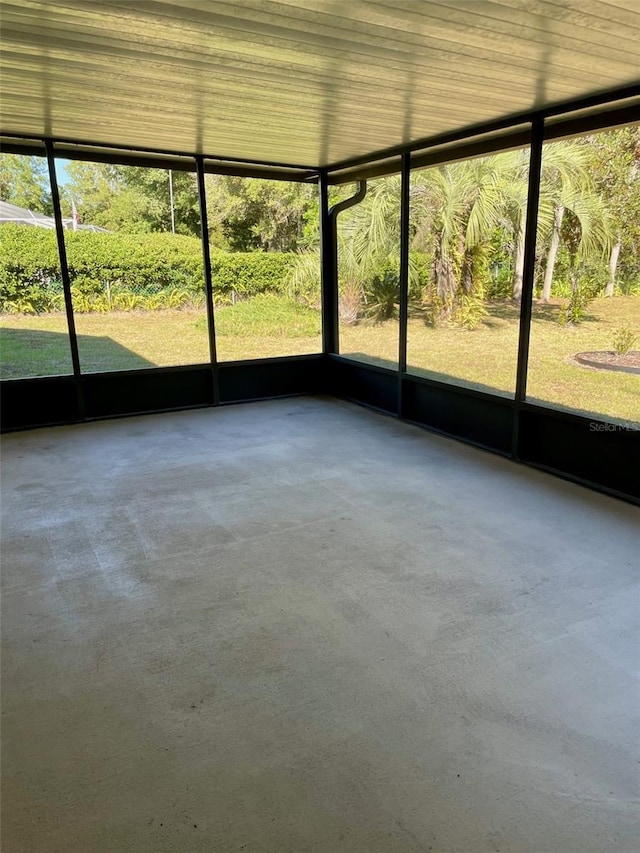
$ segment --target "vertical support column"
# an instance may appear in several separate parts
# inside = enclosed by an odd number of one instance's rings
[[[196,155],[197,180],[201,229],[201,239],[203,259],[203,269],[205,285],[208,336],[213,388],[213,400],[215,406],[220,403],[219,390],[217,356],[215,332],[215,324],[213,294],[213,286],[211,268],[208,229],[208,220],[206,204],[206,196],[204,162],[202,155]]]
[[[78,411],[80,418],[85,419],[85,409],[82,385],[77,336],[75,325],[69,272],[60,202],[59,190],[55,168],[55,160],[53,142],[46,139],[45,144],[50,184],[62,282],[66,316],[67,320]]]
[[[523,285],[521,297],[519,339],[512,444],[512,457],[519,459],[519,424],[522,405],[526,396],[526,390],[534,282],[536,244],[541,170],[544,135],[544,119],[538,118],[532,122],[526,220]]]
[[[337,235],[335,218],[329,214],[328,181],[327,171],[322,169],[319,176],[320,232],[321,260],[321,290],[323,354],[338,353],[338,306]]]
[[[403,418],[403,379],[407,366],[407,336],[408,314],[409,282],[410,192],[410,153],[406,150],[402,156],[401,179],[400,235],[399,303],[399,344],[398,367],[398,416]]]

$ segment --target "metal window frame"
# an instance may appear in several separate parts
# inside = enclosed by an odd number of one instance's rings
[[[50,185],[60,268],[72,363],[72,369],[79,414],[82,418],[85,412],[84,399],[81,378],[81,370],[70,279],[60,201],[53,146],[50,141],[45,144],[45,149]]]

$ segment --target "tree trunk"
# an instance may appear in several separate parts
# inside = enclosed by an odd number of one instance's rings
[[[606,286],[605,293],[605,297],[613,297],[614,292],[616,273],[619,256],[621,249],[621,243],[618,237],[616,243],[612,246],[609,262],[609,280]]]
[[[434,263],[434,276],[437,295],[445,306],[449,308],[454,304],[457,287],[457,281],[451,261],[440,256],[435,258]]]
[[[525,222],[523,217],[519,225],[516,246],[514,279],[512,299],[520,301],[522,296],[524,267],[525,241]]]
[[[578,279],[576,271],[575,263],[575,259],[572,258],[570,269],[570,278],[572,294],[572,299],[574,299],[578,291]]]
[[[558,205],[555,209],[555,217],[550,246],[548,254],[542,292],[542,298],[543,302],[549,302],[551,295],[551,291],[554,271],[557,254],[560,242],[561,227],[565,209],[563,205]]]
[[[462,292],[468,295],[473,293],[475,284],[473,276],[474,260],[473,250],[467,250],[463,252],[462,259],[462,263],[460,277]]]
[[[435,287],[435,291],[442,304],[443,308],[447,311],[451,308],[455,299],[458,284],[452,262],[449,257],[445,257],[445,249],[443,245],[442,236],[440,236],[436,244],[432,272],[432,279]]]

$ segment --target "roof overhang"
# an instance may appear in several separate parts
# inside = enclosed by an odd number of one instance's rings
[[[391,153],[424,140],[454,139],[474,128],[498,128],[583,101],[592,110],[609,97],[640,95],[640,4],[635,0],[397,0],[374,2],[362,0],[247,0],[203,2],[196,0],[102,0],[98,4],[80,0],[4,0],[2,16],[2,64],[0,122],[4,133],[121,146],[130,150],[209,155],[221,170],[243,163],[298,167],[293,174],[305,177],[321,166],[355,167],[374,153]]]

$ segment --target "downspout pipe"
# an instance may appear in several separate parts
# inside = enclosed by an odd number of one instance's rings
[[[352,196],[332,206],[329,210],[329,218],[333,217],[334,224],[338,213],[339,213],[354,206],[364,200],[367,192],[367,180],[358,180],[357,182],[358,186],[355,194]]]
[[[354,195],[334,205],[327,210],[328,186],[321,194],[323,204],[322,255],[323,312],[323,350],[325,354],[337,354],[339,350],[338,266],[337,231],[337,217],[339,213],[359,203],[365,198],[367,191],[367,180],[358,180],[357,189]]]

